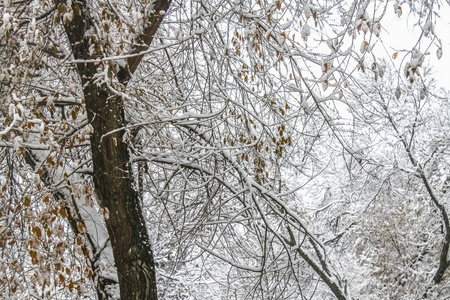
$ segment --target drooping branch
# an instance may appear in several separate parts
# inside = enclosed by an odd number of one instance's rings
[[[287,238],[285,241],[286,243],[295,249],[298,253],[308,264],[325,283],[330,289],[337,299],[342,300],[346,300],[347,298],[344,288],[343,290],[333,279],[328,273],[326,268],[323,268],[323,261],[321,260],[322,267],[307,254],[297,242],[291,229],[287,227],[289,234],[289,241]]]
[[[294,213],[290,209],[274,192],[268,190],[252,179],[248,173],[240,167],[237,161],[232,157],[228,151],[224,150],[218,150],[224,159],[229,162],[241,177],[245,183],[250,194],[255,193],[259,193],[262,198],[281,216],[283,216],[287,224],[289,235],[289,239],[270,227],[269,222],[265,222],[266,225],[273,234],[277,236],[280,241],[290,246],[292,251],[296,251],[330,289],[336,298],[340,300],[344,300],[348,299],[345,284],[341,281],[329,271],[328,262],[326,258],[325,247],[319,239],[311,232],[303,221]],[[293,226],[305,235],[315,251],[318,262],[314,259],[312,255],[303,250],[301,244],[297,243],[289,225]],[[216,149],[221,149],[220,145],[216,144],[212,136],[204,132],[199,132],[196,128],[189,126],[185,127],[197,135],[205,142]],[[263,210],[255,199],[254,203],[260,212],[262,219],[265,219]],[[254,198],[252,194],[250,198]]]

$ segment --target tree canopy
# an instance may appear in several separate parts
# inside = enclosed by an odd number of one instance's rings
[[[4,0],[0,5],[0,243],[0,294],[6,299],[420,299],[443,299],[448,293],[450,226],[448,214],[450,104],[445,90],[436,83],[429,58],[446,55],[438,31],[441,9],[449,4],[438,1],[384,1],[190,0]],[[393,48],[387,36],[395,18],[408,30],[419,32],[411,48]]]

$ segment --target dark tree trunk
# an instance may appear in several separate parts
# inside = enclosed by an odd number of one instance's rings
[[[77,69],[83,85],[83,89],[88,115],[88,119],[93,127],[93,133],[90,140],[91,144],[93,167],[93,177],[96,196],[101,207],[109,209],[109,217],[105,221],[112,245],[119,281],[121,300],[138,299],[146,300],[157,299],[157,293],[155,269],[152,251],[141,208],[139,196],[133,185],[128,147],[123,141],[124,131],[119,129],[125,127],[123,98],[109,91],[105,85],[99,85],[93,81],[98,66],[93,63],[86,62],[77,64]],[[89,49],[90,45],[86,32],[92,25],[85,1],[73,1],[72,8],[76,14],[70,24],[64,26],[71,45],[75,59],[85,60],[94,59],[90,56]],[[154,2],[154,13],[149,16],[147,20],[149,25],[140,38],[142,44],[149,45],[164,16],[158,12],[168,9],[170,0],[159,0]],[[142,59],[142,55],[137,55],[127,60],[127,66],[119,70],[117,77],[122,84],[126,85]],[[138,53],[146,48],[141,46],[133,52]]]
[[[101,206],[109,210],[109,218],[105,220],[111,240],[118,275],[121,294],[121,299],[157,299],[156,281],[154,264],[152,252],[140,204],[140,200],[136,191],[132,186],[133,180],[130,170],[128,147],[123,141],[123,131],[108,134],[114,130],[124,126],[124,113],[122,100],[119,96],[110,95],[101,87],[94,85],[87,85],[84,90],[89,119],[94,129],[91,139],[93,166],[94,172],[93,176],[96,194]]]

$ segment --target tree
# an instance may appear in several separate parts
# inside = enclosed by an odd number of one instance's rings
[[[384,206],[374,208],[374,218],[346,217],[349,203],[332,197],[345,197],[355,191],[364,171],[374,178],[365,195],[392,195],[385,181],[396,177],[383,169],[382,151],[365,142],[363,132],[376,139],[400,138],[401,151],[417,171],[410,174],[427,192],[442,221],[443,244],[438,243],[440,234],[431,229],[438,223],[428,223],[435,240],[429,244],[440,249],[440,261],[431,281],[441,285],[448,265],[448,218],[441,200],[434,197],[432,176],[419,166],[428,154],[412,154],[414,133],[406,138],[401,130],[417,123],[398,124],[405,110],[384,105],[384,98],[400,96],[401,90],[383,89],[377,84],[363,95],[354,90],[358,83],[382,80],[385,67],[373,48],[383,35],[382,21],[389,4],[359,2],[217,1],[94,1],[5,1],[0,29],[3,66],[1,70],[2,154],[2,197],[0,239],[5,257],[2,269],[3,294],[42,298],[95,295],[100,299],[158,299],[204,298],[306,299],[311,297],[345,299],[365,293],[350,281],[356,273],[358,282],[368,273],[358,273],[354,258],[374,248],[374,234],[351,245],[355,233],[381,221],[379,216],[386,213]],[[408,5],[418,15],[423,32],[420,42],[443,52],[437,39],[427,40],[425,36],[434,36],[435,3],[421,2],[422,6]],[[424,56],[418,47],[405,54],[411,56],[404,78],[414,85],[427,77],[419,75]],[[344,162],[351,182],[322,185],[326,177],[340,175]],[[311,215],[307,206],[319,203],[306,197],[324,193],[324,206]],[[342,104],[347,104],[354,127],[341,122]],[[420,295],[431,295],[433,288],[425,275]],[[424,110],[418,103],[410,110],[418,119]],[[394,12],[400,15],[405,4],[394,3]],[[372,110],[352,100],[366,98]],[[357,71],[374,75],[369,80],[355,75]],[[432,90],[423,84],[418,98]],[[363,153],[361,149],[375,149],[373,158]],[[377,129],[379,109],[385,126]],[[399,243],[397,239],[385,255],[390,256]],[[413,239],[411,230],[403,240],[405,245]],[[377,283],[390,274],[370,277]],[[330,155],[337,151],[344,153],[342,160]],[[397,188],[410,187],[412,181],[404,181]],[[374,163],[368,172],[362,160]],[[415,246],[402,248],[409,256]],[[364,196],[356,206],[368,205]],[[399,280],[410,271],[400,270]],[[376,171],[389,174],[377,177]]]
[[[386,82],[392,82],[397,76],[387,64],[385,77],[378,82],[362,79],[366,84],[364,89],[351,87],[351,93],[345,102],[353,112],[352,128],[349,132],[363,132],[367,138],[358,140],[351,148],[358,150],[355,158],[347,158],[347,168],[354,178],[349,191],[356,192],[355,184],[364,188],[358,193],[360,198],[357,203],[352,200],[338,205],[344,205],[346,212],[358,210],[364,212],[359,216],[339,215],[340,222],[352,226],[351,235],[347,236],[356,246],[354,250],[360,259],[359,267],[365,271],[373,272],[371,280],[366,280],[364,287],[373,295],[395,297],[407,296],[419,299],[432,295],[438,299],[445,294],[444,275],[448,268],[448,243],[449,239],[448,212],[445,203],[447,182],[445,156],[447,145],[444,130],[448,125],[445,117],[448,104],[445,93],[441,95],[434,94],[434,82],[428,79],[430,70],[425,68],[419,84],[412,85],[407,75],[405,84],[400,81],[401,96],[395,93],[396,87],[389,86]],[[339,221],[333,215],[334,223]]]
[[[61,1],[37,3],[26,1],[18,4],[18,8],[22,8],[24,4],[30,4],[31,16],[25,15],[23,21],[15,26],[6,26],[8,22],[15,23],[20,21],[21,14],[12,19],[6,11],[4,15],[5,43],[20,43],[21,38],[28,47],[25,34],[31,35],[31,39],[38,39],[48,32],[40,32],[35,23],[42,20],[52,23],[60,23],[73,59],[81,61],[68,71],[79,78],[72,79],[80,84],[78,89],[83,98],[86,109],[87,121],[93,129],[89,139],[90,143],[93,169],[92,176],[96,199],[103,211],[111,209],[111,217],[104,218],[114,256],[114,261],[120,288],[121,299],[157,299],[157,294],[154,261],[137,191],[133,188],[129,152],[123,137],[123,130],[115,131],[125,126],[123,97],[105,83],[98,82],[98,75],[102,74],[112,76],[108,65],[100,66],[95,60],[110,54],[113,49],[103,44],[102,35],[108,31],[108,23],[121,22],[118,15],[109,15],[115,11],[113,7],[105,11],[106,3],[101,3],[96,7],[85,2],[71,2]],[[130,57],[124,61],[123,67],[116,65],[117,69],[114,73],[117,82],[125,88],[144,55],[138,53],[147,48],[160,24],[165,11],[169,5],[169,1],[157,1],[144,8],[141,22],[147,25],[135,36],[135,40],[130,50]],[[53,44],[48,50],[47,40],[40,40],[36,47],[45,47],[41,51],[57,58],[63,45]],[[109,293],[103,278],[98,278],[98,295],[100,299]],[[31,152],[24,154],[32,167],[36,167],[35,154]],[[95,8],[103,9],[103,16],[97,19],[91,16]],[[21,119],[24,112],[18,108],[11,125],[15,125],[14,121]],[[79,218],[83,228],[86,224],[81,213],[70,217],[71,221]],[[45,169],[41,175],[41,181],[52,181]],[[43,60],[32,68],[47,67],[48,61]],[[67,201],[68,195],[54,195],[57,200]],[[19,34],[19,41],[12,41],[11,34]],[[60,119],[65,123],[65,112],[61,111]],[[96,25],[102,26],[103,30],[95,33]],[[76,119],[77,111],[72,110],[72,120]],[[24,77],[34,76],[28,69]],[[33,93],[25,93],[23,97],[34,97]],[[27,27],[28,32],[22,33],[21,27]],[[73,226],[78,235],[82,230]],[[52,156],[48,156],[47,161],[52,164]],[[39,8],[44,11],[33,15]],[[52,84],[65,84],[63,80]],[[49,101],[47,97],[47,106],[53,106]],[[56,92],[52,97],[60,94]],[[27,11],[25,6],[22,11]]]

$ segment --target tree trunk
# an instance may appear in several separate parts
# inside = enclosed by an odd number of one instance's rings
[[[156,278],[152,252],[143,216],[137,191],[133,188],[133,180],[130,169],[128,147],[123,141],[123,131],[108,134],[114,130],[124,126],[124,111],[121,97],[109,94],[101,87],[92,84],[86,86],[84,90],[89,119],[94,129],[91,139],[91,146],[94,172],[93,176],[96,194],[101,206],[109,210],[109,218],[105,219],[110,237],[118,274],[121,295],[121,299],[157,299]]]
[[[90,140],[91,146],[93,166],[93,178],[96,196],[101,207],[109,210],[109,217],[105,219],[113,250],[119,281],[121,299],[127,300],[136,299],[157,299],[157,293],[155,269],[152,251],[137,191],[133,188],[133,180],[127,143],[122,142],[124,131],[116,130],[125,127],[123,98],[109,91],[106,85],[96,83],[94,79],[98,68],[93,62],[77,63],[77,69],[83,85],[83,89],[89,121],[94,129]],[[72,22],[64,26],[72,48],[74,58],[80,60],[87,60],[94,59],[89,52],[90,45],[89,38],[86,33],[92,24],[85,1],[72,1],[72,8],[75,13]],[[164,14],[159,12],[168,10],[170,1],[166,0],[154,1],[153,12],[146,20],[149,24],[140,38],[143,45],[149,45],[162,20]],[[143,55],[137,55],[127,60],[127,65],[119,70],[117,77],[122,84],[126,85],[139,64]],[[135,54],[145,49],[140,46],[134,50]]]

